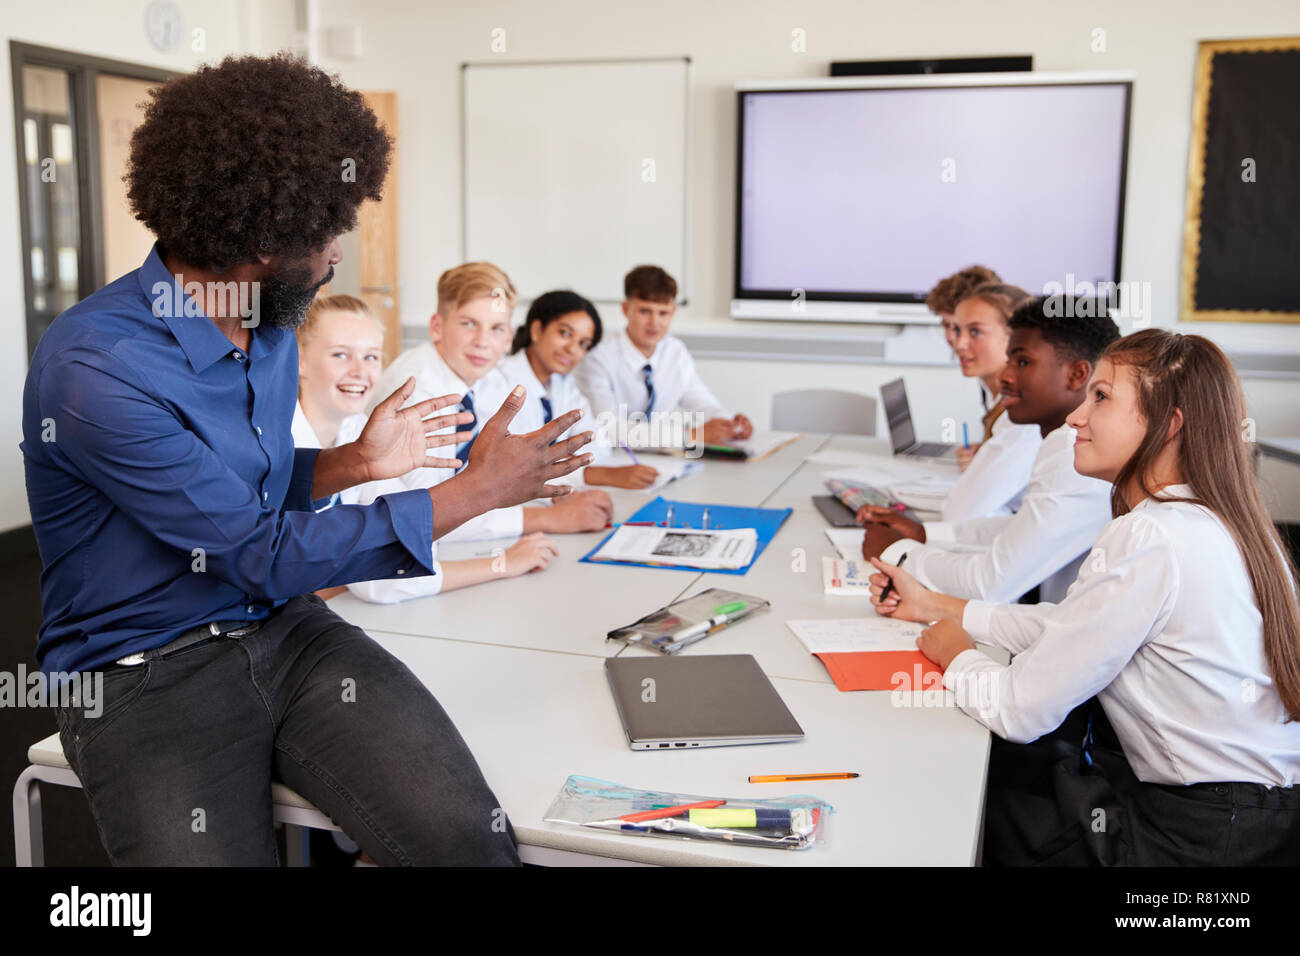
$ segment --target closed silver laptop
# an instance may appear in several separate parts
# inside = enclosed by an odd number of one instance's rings
[[[693,655],[674,657],[638,656],[606,659],[606,672],[631,750],[667,750],[791,741],[803,738],[804,733],[755,659],[749,655]]]

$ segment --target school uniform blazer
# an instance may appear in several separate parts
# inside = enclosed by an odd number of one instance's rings
[[[977,641],[1003,648],[1015,655],[1010,665],[1000,665],[975,649],[962,652],[951,662],[943,682],[957,694],[959,706],[1001,736],[1016,742],[1030,741],[1056,728],[1072,708],[1096,694],[1139,781],[1178,785],[1214,782],[1244,782],[1287,787],[1300,780],[1300,722],[1288,723],[1265,657],[1261,617],[1240,552],[1223,522],[1204,506],[1162,499],[1194,496],[1189,486],[1169,486],[1107,525],[1061,604],[1005,605],[971,601],[961,624]]]
[[[1110,518],[1110,483],[1080,475],[1074,468],[1073,451],[1075,431],[1064,424],[1043,439],[1018,511],[1013,515],[969,519],[959,522],[924,522],[927,544],[905,539],[893,543],[880,555],[884,561],[896,564],[904,553],[908,556],[906,569],[930,589],[963,598],[1011,603],[1038,584],[1042,600],[1059,601],[1075,578],[1081,562]]]

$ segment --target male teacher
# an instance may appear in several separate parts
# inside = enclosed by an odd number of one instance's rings
[[[145,263],[61,315],[43,336],[32,360],[23,398],[24,457],[30,510],[44,566],[38,660],[45,673],[103,671],[102,713],[94,718],[74,704],[56,711],[64,753],[81,780],[106,850],[114,864],[277,864],[269,787],[276,778],[311,800],[380,864],[518,864],[514,832],[452,721],[408,668],[311,594],[317,589],[356,581],[433,573],[432,542],[477,513],[571,490],[545,483],[586,465],[588,433],[551,445],[579,416],[575,411],[526,436],[506,432],[524,397],[515,393],[481,430],[463,472],[432,488],[385,496],[369,506],[311,507],[345,487],[427,466],[458,466],[428,452],[457,438],[425,434],[471,419],[467,413],[434,414],[460,399],[448,395],[402,409],[412,381],[377,408],[357,442],[320,452],[293,448],[290,428],[298,388],[295,327],[341,257],[337,237],[354,226],[361,201],[380,198],[391,141],[359,94],[298,59],[228,58],[156,88],[132,140],[127,180],[133,212],[158,238]]]

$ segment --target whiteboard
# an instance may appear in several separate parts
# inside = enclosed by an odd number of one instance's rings
[[[551,289],[567,288],[598,302],[622,302],[622,277],[636,264],[659,264],[677,278],[681,303],[687,299],[688,215],[687,177],[690,65],[689,58],[466,64],[462,68],[463,251],[466,261],[489,260],[507,271],[525,302]]]

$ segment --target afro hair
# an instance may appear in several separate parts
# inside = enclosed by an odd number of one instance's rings
[[[1044,341],[1053,347],[1058,356],[1072,361],[1081,359],[1094,364],[1107,345],[1120,337],[1119,329],[1107,313],[1106,303],[1098,297],[1051,295],[1035,297],[1016,308],[1008,320],[1010,329],[1038,329]]]
[[[345,88],[338,79],[286,52],[268,57],[231,57],[151,89],[143,121],[132,134],[126,183],[132,211],[156,236],[164,249],[187,263],[216,271],[256,260],[259,254],[298,259],[324,247],[331,240],[355,227],[359,205],[366,199],[379,200],[390,162],[391,140],[359,93]]]

